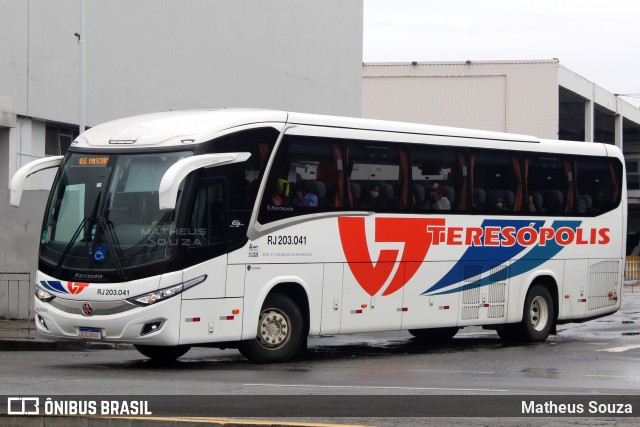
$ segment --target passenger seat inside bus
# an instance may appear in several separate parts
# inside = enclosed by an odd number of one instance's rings
[[[480,188],[475,187],[473,188],[472,197],[473,209],[475,210],[482,211],[485,209],[484,208],[486,200],[486,191]]]
[[[537,212],[540,213],[544,213],[550,215],[559,214],[563,213],[564,205],[564,198],[563,194],[560,190],[554,189],[547,189],[549,190],[544,190],[534,193],[534,203],[541,200],[540,206],[536,206]]]
[[[321,181],[317,180],[309,180],[305,182],[306,188],[309,193],[315,194],[318,198],[318,208],[322,208],[326,206],[326,188],[325,184]]]

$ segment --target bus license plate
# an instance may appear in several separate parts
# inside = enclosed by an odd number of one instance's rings
[[[81,338],[90,339],[100,340],[102,338],[101,329],[97,328],[85,328],[81,327],[80,329],[79,327],[79,335]]]

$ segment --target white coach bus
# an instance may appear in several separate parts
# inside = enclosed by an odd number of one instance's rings
[[[618,311],[623,283],[626,225],[626,183],[621,151],[614,146],[595,143],[548,141],[520,135],[411,124],[272,111],[233,110],[168,112],[122,119],[97,126],[78,136],[64,157],[48,157],[23,166],[11,181],[11,204],[18,206],[26,176],[46,168],[59,168],[47,205],[41,233],[35,304],[37,331],[46,338],[71,338],[133,343],[141,353],[153,359],[180,358],[191,346],[238,347],[243,355],[256,362],[288,361],[305,345],[308,336],[374,331],[408,330],[413,335],[433,340],[451,339],[460,328],[477,324],[497,331],[503,340],[544,341],[559,323],[592,319]]]

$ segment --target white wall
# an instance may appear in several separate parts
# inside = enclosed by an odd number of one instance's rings
[[[331,0],[317,1],[273,0],[268,2],[256,0],[186,0],[116,0],[101,2],[86,0],[86,61],[87,125],[92,126],[115,118],[141,113],[174,109],[231,107],[243,106],[356,116],[360,116],[361,96],[362,20],[362,0]],[[80,0],[0,0],[3,22],[0,28],[0,57],[10,59],[0,61],[0,93],[15,99],[16,114],[67,123],[77,123],[79,115],[79,46],[73,33],[80,31]]]
[[[363,68],[363,97],[362,112],[364,117],[479,129],[532,135],[542,138],[557,139],[558,125],[558,60],[542,61],[493,61],[441,63],[377,63],[365,64]]]

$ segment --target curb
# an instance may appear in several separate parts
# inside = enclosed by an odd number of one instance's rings
[[[93,342],[69,340],[54,341],[37,338],[30,339],[26,338],[20,338],[18,339],[0,339],[0,351],[73,351],[96,350],[126,350],[134,348],[131,344],[109,343]]]
[[[0,414],[0,425],[4,426],[19,427],[58,427],[62,426],[69,427],[149,427],[153,426],[172,427],[202,427],[206,425],[214,425],[228,427],[366,427],[362,425],[344,424],[333,424],[313,422],[307,422],[260,420],[249,420],[226,418],[212,418],[172,417],[163,418],[157,417],[142,418],[119,417],[94,417],[72,416],[9,416]]]

